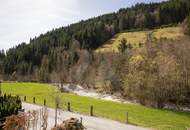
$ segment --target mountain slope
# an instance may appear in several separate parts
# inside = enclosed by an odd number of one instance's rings
[[[121,9],[117,12],[104,15],[86,20],[83,20],[75,24],[70,25],[66,27],[62,27],[48,32],[32,39],[30,41],[28,44],[24,43],[10,49],[5,53],[1,50],[0,54],[3,58],[0,59],[0,72],[4,75],[28,75],[32,74],[39,69],[42,65],[44,56],[50,61],[50,67],[48,67],[50,72],[56,69],[55,64],[57,52],[61,49],[70,53],[72,46],[77,46],[81,49],[93,50],[101,46],[112,37],[116,34],[125,30],[136,29],[140,28],[143,29],[150,29],[158,27],[162,25],[169,24],[174,24],[183,21],[189,13],[190,5],[190,0],[171,0],[169,1],[160,3],[140,4],[130,7],[132,8]],[[77,57],[74,53],[73,55],[69,54],[71,58],[75,55],[74,59],[77,59]],[[68,62],[71,64],[72,60]]]
[[[126,39],[127,43],[132,45],[134,47],[138,47],[140,43],[144,45],[147,40],[148,35],[151,33],[153,40],[159,40],[163,39],[174,40],[179,40],[184,38],[185,36],[184,32],[183,31],[182,27],[167,27],[165,28],[155,29],[153,30],[143,31],[125,32],[119,33],[113,36],[113,38],[112,38],[103,44],[103,46],[97,49],[96,48],[96,52],[117,52],[119,51],[118,48],[121,43],[122,38],[123,39]]]

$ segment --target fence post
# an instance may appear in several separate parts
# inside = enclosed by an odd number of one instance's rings
[[[68,111],[71,111],[70,104],[70,102],[68,102],[68,106],[67,107]]]
[[[44,99],[44,106],[46,106],[46,99]]]
[[[26,103],[26,96],[24,96],[24,100]]]
[[[128,112],[126,112],[126,122],[128,125]]]
[[[83,118],[81,116],[80,118],[80,122],[82,125],[83,121]]]
[[[56,103],[55,114],[55,128],[57,125],[57,117],[58,107],[58,103]]]
[[[33,102],[35,105],[35,97],[33,97]]]
[[[90,109],[90,116],[93,116],[93,106],[91,106]]]

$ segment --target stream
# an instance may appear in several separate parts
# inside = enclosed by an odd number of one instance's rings
[[[123,103],[133,103],[128,101],[127,101],[124,99],[118,96],[113,95],[109,94],[106,94],[98,93],[94,90],[85,89],[79,85],[69,84],[65,84],[61,86],[61,84],[57,84],[56,86],[61,90],[64,90],[62,91],[67,92],[75,94],[81,96],[91,97],[93,98],[100,99],[108,101],[118,102]]]

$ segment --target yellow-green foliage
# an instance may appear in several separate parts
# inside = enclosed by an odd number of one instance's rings
[[[127,43],[129,43],[133,45],[134,46],[138,46],[139,43],[145,43],[146,41],[147,32],[145,31],[142,31],[138,32],[128,32],[116,34],[113,38],[108,41],[100,48],[95,51],[98,52],[118,52],[118,47],[121,42],[121,41],[124,37],[127,41]]]
[[[157,39],[166,38],[167,39],[178,40],[183,37],[184,37],[183,29],[180,27],[170,27],[166,28],[160,29],[154,31],[153,36]]]
[[[101,47],[96,50],[96,52],[118,52],[118,47],[121,42],[121,41],[124,37],[127,41],[127,43],[129,43],[134,47],[138,47],[139,43],[143,43],[142,44],[146,43],[148,34],[150,34],[152,31],[152,37],[154,41],[155,39],[159,40],[164,38],[165,39],[178,40],[183,37],[185,36],[181,27],[166,27],[168,28],[164,28],[152,30],[146,31],[132,32],[128,32],[120,33],[116,34],[113,38],[109,40]]]

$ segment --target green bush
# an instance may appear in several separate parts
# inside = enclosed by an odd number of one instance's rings
[[[13,96],[4,94],[3,96],[0,96],[0,123],[3,123],[5,120],[5,118],[13,114],[16,114],[14,115],[18,114],[18,110],[22,108],[21,101],[20,97],[16,96]]]

